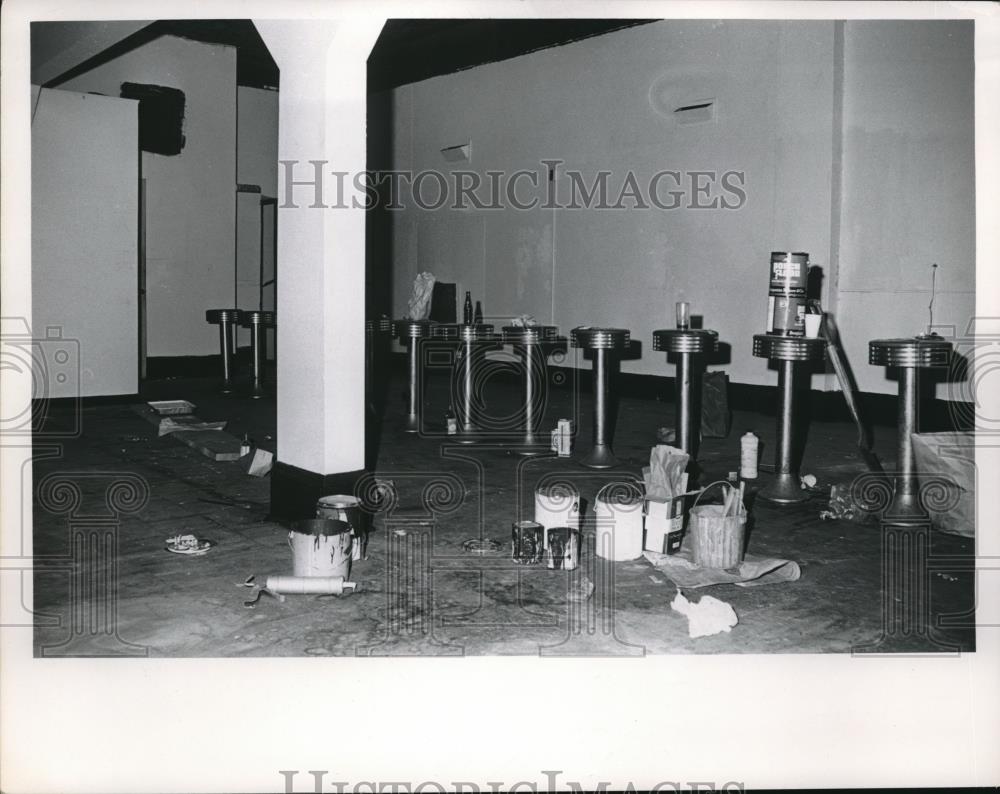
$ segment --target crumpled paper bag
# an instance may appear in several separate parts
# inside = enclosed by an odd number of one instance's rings
[[[679,587],[693,589],[718,584],[732,584],[745,587],[796,581],[800,578],[801,570],[795,561],[746,554],[742,563],[735,569],[724,570],[704,568],[694,563],[690,546],[686,543],[677,554],[667,555],[652,551],[643,551],[644,557]]]
[[[726,632],[730,632],[732,628],[738,624],[738,617],[730,604],[708,595],[703,596],[698,602],[691,602],[678,590],[677,594],[671,603],[671,608],[687,617],[689,637],[696,638]]]
[[[408,303],[408,310],[409,318],[413,320],[424,320],[429,317],[434,284],[436,279],[432,273],[424,271],[416,276]]]
[[[675,447],[663,444],[659,444],[651,449],[649,467],[643,467],[643,473],[646,497],[653,499],[669,499],[684,493],[686,486],[686,478],[685,473],[689,459],[689,455],[682,450]]]

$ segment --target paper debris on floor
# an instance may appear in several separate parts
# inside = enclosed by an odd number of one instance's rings
[[[698,602],[691,602],[678,590],[677,594],[671,603],[671,608],[687,617],[689,637],[696,638],[726,632],[730,632],[732,628],[738,624],[738,617],[730,604],[705,594]]]
[[[875,515],[868,511],[853,498],[851,483],[831,484],[828,508],[820,511],[819,516],[820,520],[845,520],[863,523],[872,519]]]
[[[745,587],[796,581],[800,578],[801,573],[798,564],[794,561],[775,558],[767,558],[747,553],[738,568],[725,570],[704,568],[694,563],[691,550],[685,545],[677,554],[668,555],[650,551],[643,551],[644,557],[679,587],[696,588],[719,584],[732,584]]]
[[[226,421],[214,421],[208,422],[199,420],[193,416],[183,416],[176,418],[169,416],[160,420],[158,428],[158,435],[161,437],[168,434],[178,432],[187,432],[211,430],[221,430],[225,428],[227,423]]]
[[[150,401],[146,403],[161,416],[191,414],[196,406],[192,403],[186,400],[165,400],[161,401]]]
[[[268,474],[271,470],[273,463],[273,454],[266,450],[260,449],[256,449],[251,459],[248,471],[249,476],[262,477]]]

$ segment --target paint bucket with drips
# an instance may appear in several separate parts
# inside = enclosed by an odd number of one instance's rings
[[[546,567],[550,569],[571,571],[578,567],[580,550],[580,533],[578,529],[571,527],[552,527],[547,529],[546,534],[547,543],[545,551],[545,559]]]
[[[303,520],[292,523],[288,535],[288,542],[293,554],[293,575],[297,577],[349,577],[352,557],[352,540],[351,525],[342,521],[322,518]]]
[[[525,565],[532,565],[540,563],[543,559],[544,541],[544,527],[537,522],[524,520],[512,523],[512,558],[515,563]]]
[[[344,522],[350,525],[353,537],[352,552],[352,560],[359,561],[365,559],[370,526],[369,515],[362,510],[360,500],[354,496],[342,494],[334,494],[321,497],[316,503],[316,517],[330,519]]]

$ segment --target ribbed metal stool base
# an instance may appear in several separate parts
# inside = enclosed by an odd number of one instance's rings
[[[229,309],[211,309],[206,311],[206,322],[219,325],[220,341],[220,351],[222,362],[222,393],[228,393],[232,391],[233,358],[235,350],[234,330],[241,321],[242,314],[239,309],[231,308]]]
[[[403,425],[404,432],[417,434],[420,430],[420,417],[422,405],[421,380],[419,367],[420,341],[431,336],[433,326],[432,322],[406,319],[401,319],[392,322],[392,335],[408,348],[408,412]]]
[[[718,348],[718,335],[716,331],[705,329],[661,329],[653,332],[653,350],[677,356],[675,383],[675,442],[678,447],[688,453],[693,462],[696,457],[700,433],[701,382],[695,369],[696,362],[693,358],[716,352]]]
[[[250,329],[251,335],[251,370],[250,379],[251,397],[258,400],[264,396],[264,361],[266,357],[266,339],[264,329],[276,327],[276,312],[260,310],[246,310],[241,312],[240,324]]]
[[[889,525],[907,526],[925,524],[929,518],[918,501],[915,459],[912,442],[912,434],[919,431],[919,369],[940,368],[949,365],[953,344],[937,336],[920,337],[880,339],[869,341],[869,363],[876,366],[894,367],[900,370],[897,407],[897,470],[895,479],[893,500],[883,514],[882,523]]]
[[[583,326],[572,329],[570,338],[572,347],[594,350],[593,379],[594,410],[593,425],[593,444],[591,449],[579,462],[586,467],[598,469],[611,468],[619,463],[612,450],[609,430],[611,390],[611,372],[612,364],[608,359],[626,349],[630,343],[630,333],[629,329]]]
[[[759,498],[777,504],[791,504],[807,500],[809,495],[801,488],[798,462],[793,460],[795,445],[795,419],[796,407],[795,376],[796,366],[801,362],[822,360],[826,350],[826,340],[819,338],[796,337],[761,334],[753,336],[753,356],[780,361],[778,393],[779,400],[776,433],[775,481],[760,490]]]
[[[542,455],[550,449],[550,441],[537,433],[539,423],[542,419],[546,400],[545,381],[546,357],[549,353],[566,349],[567,339],[558,336],[558,327],[551,325],[507,326],[502,328],[502,339],[505,344],[511,344],[520,355],[524,372],[524,433],[516,450],[517,454],[524,456]]]
[[[484,346],[499,344],[500,338],[495,332],[493,324],[442,324],[435,327],[432,334],[435,340],[454,343],[459,351],[452,375],[452,387],[451,391],[457,405],[458,433],[454,440],[464,444],[472,444],[479,440],[481,429],[473,419],[473,409],[476,369]]]

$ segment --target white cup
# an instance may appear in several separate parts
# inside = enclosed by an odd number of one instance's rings
[[[804,314],[805,332],[805,336],[808,338],[814,338],[818,337],[820,325],[822,321],[823,315],[821,314]]]

